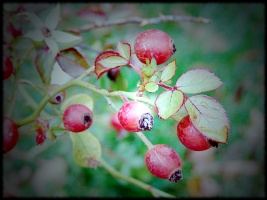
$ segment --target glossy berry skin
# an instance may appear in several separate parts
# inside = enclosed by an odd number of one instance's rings
[[[171,147],[164,144],[157,144],[147,151],[145,155],[145,163],[147,168],[150,172],[150,173],[159,178],[163,179],[167,179],[171,182],[175,182],[175,183],[182,179],[182,171],[181,166],[182,168],[182,163],[180,157],[176,151],[172,148]]]
[[[90,109],[85,106],[81,104],[72,104],[66,108],[63,114],[63,121],[65,129],[66,129],[72,132],[80,132],[85,130],[89,128],[91,125],[93,121],[93,115]]]
[[[116,131],[118,139],[121,139],[125,137],[126,135],[127,137],[128,131],[125,129],[124,129],[120,122],[118,118],[118,114],[116,113],[112,113],[110,117],[110,124],[112,128]]]
[[[3,117],[3,149],[3,153],[7,153],[8,152],[15,147],[18,141],[19,136],[18,133],[18,128],[14,121],[11,118],[7,117]]]
[[[124,129],[120,122],[118,118],[118,114],[116,113],[112,113],[114,114],[111,114],[110,120],[110,124],[114,130],[119,133],[120,131],[124,130]]]
[[[153,115],[152,115],[150,110],[144,103],[136,101],[130,101],[123,104],[118,113],[118,118],[120,122],[124,129],[131,132],[147,131],[152,129],[154,121],[153,120]]]
[[[189,116],[190,115],[187,115],[178,123],[177,128],[177,135],[182,144],[186,147],[191,150],[197,151],[201,151],[206,150],[212,147],[213,146],[218,146],[218,143],[211,141],[195,128]]]
[[[14,70],[12,61],[11,60],[9,56],[5,56],[4,61],[2,72],[3,72],[3,78],[2,76],[3,80],[4,80],[8,79],[13,73]]]
[[[138,58],[142,63],[146,63],[146,59],[148,59],[151,63],[151,59],[154,57],[156,59],[157,65],[163,64],[165,62],[174,54],[176,50],[173,39],[166,33],[160,30],[150,29],[152,30],[147,30],[143,32],[139,35],[137,37],[134,44],[134,48],[136,55]]]

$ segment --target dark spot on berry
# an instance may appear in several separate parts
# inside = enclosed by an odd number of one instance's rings
[[[176,51],[176,48],[174,42],[173,44],[173,53],[177,52]]]
[[[153,117],[150,113],[146,113],[142,115],[139,121],[139,128],[144,131],[151,130],[153,126],[154,122]]]
[[[178,181],[182,179],[182,171],[179,169],[177,170],[170,176],[169,180],[170,182],[174,182],[177,183]]]
[[[217,149],[218,145],[218,142],[214,141],[210,139],[208,141],[212,147],[216,147]]]
[[[92,115],[89,113],[84,113],[82,116],[82,122],[84,126],[90,126],[92,122],[93,118],[92,120]]]

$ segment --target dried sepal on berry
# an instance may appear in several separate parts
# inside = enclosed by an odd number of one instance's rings
[[[146,152],[145,157],[145,163],[147,168],[150,172],[150,173],[159,178],[166,179],[167,179],[171,182],[175,182],[176,183],[180,180],[182,179],[182,163],[180,157],[176,151],[174,149],[167,145],[163,144],[159,144],[155,145]]]
[[[70,131],[73,132],[79,132],[83,131],[87,129],[92,125],[93,119],[93,114],[90,109],[85,106],[81,104],[70,104],[65,110],[63,114],[63,122],[65,129]]]
[[[145,131],[149,131],[152,129],[154,122],[154,118],[150,110],[144,103],[137,101],[130,101],[123,104],[118,113],[118,117],[121,124],[126,130],[133,132]]]

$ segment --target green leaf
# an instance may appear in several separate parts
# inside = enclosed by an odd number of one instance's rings
[[[151,92],[156,92],[159,88],[160,87],[156,84],[158,83],[152,82],[150,82],[146,84],[145,87],[146,91]]]
[[[26,15],[28,20],[32,22],[31,23],[36,27],[34,28],[41,29],[44,25],[44,24],[42,20],[34,13],[30,12],[22,12],[20,13],[16,16],[25,15]]]
[[[177,81],[175,86],[180,90],[185,93],[195,94],[198,93],[202,92],[209,91],[216,89],[222,85],[222,83],[218,77],[213,73],[206,69],[194,69],[186,72],[182,75],[180,77]]]
[[[51,141],[55,141],[57,136],[61,136],[66,133],[67,133],[66,129],[64,127],[60,127],[61,123],[62,125],[62,120],[61,116],[57,116],[59,117],[55,117],[49,121],[49,129],[46,133],[47,138],[53,140]]]
[[[151,68],[155,69],[157,67],[157,63],[155,58],[153,56],[149,65],[151,66]]]
[[[163,72],[162,70],[161,81],[164,82],[165,82],[169,80],[175,75],[176,71],[176,60],[175,60],[171,62],[164,68]]]
[[[67,133],[66,129],[61,127],[51,127],[53,128],[49,129],[51,135],[52,134],[56,137],[64,135],[66,133]]]
[[[178,90],[170,91],[169,90],[160,94],[157,98],[155,102],[156,107],[157,109],[159,118],[165,120],[170,117],[174,114],[180,109],[183,104],[184,96],[182,92]]]
[[[77,94],[73,96],[72,96],[64,101],[62,104],[61,108],[61,112],[64,113],[65,110],[69,105],[74,104],[80,104],[84,105],[92,111],[94,106],[94,104],[93,99],[88,95],[83,93],[81,94]]]
[[[128,64],[128,62],[125,58],[118,56],[107,56],[109,57],[100,60],[99,63],[104,67],[109,69],[114,68],[120,66],[122,66]]]
[[[83,55],[76,49],[75,48],[71,48],[61,51],[60,53],[56,58],[58,62],[58,63],[62,69],[64,71],[72,77],[75,78],[79,77],[82,74],[90,67]]]
[[[111,50],[109,50],[104,52],[100,54],[99,54],[95,60],[94,65],[95,63],[95,70],[94,70],[98,78],[98,79],[105,73],[112,68],[104,67],[100,62],[101,60],[106,58],[110,56],[119,56],[119,53],[116,52]]]
[[[45,20],[45,26],[50,29],[53,30],[56,28],[59,22],[60,18],[60,5],[58,2],[55,8],[51,9]]]
[[[48,49],[44,48],[43,48],[39,50],[35,58],[35,66],[41,78],[43,83],[46,84],[50,84],[51,79],[51,75],[53,68],[53,67],[55,63],[55,58],[49,53]]]
[[[61,118],[62,117],[55,117],[49,121],[49,127],[58,127],[62,121]]]
[[[58,47],[60,51],[68,49],[82,43],[84,40],[84,38],[79,36],[78,35],[73,33],[74,34],[70,34],[69,32],[64,32],[63,35],[62,34],[61,32],[61,34],[63,37],[59,41],[57,40]],[[67,33],[69,34],[67,35],[66,35]]]
[[[120,53],[120,56],[124,58],[128,61],[130,60],[131,52],[131,48],[130,44],[122,42],[120,42],[117,44],[117,48],[119,55]]]
[[[184,105],[177,111],[179,112],[176,112],[173,116],[172,114],[172,119],[173,119],[178,122],[184,117],[187,115],[188,115],[187,110],[186,110]]]
[[[230,128],[230,124],[229,119],[224,108],[223,107],[219,102],[211,97],[204,95],[197,95],[191,97],[185,102],[185,106],[192,121],[192,122],[196,128],[198,130],[202,133],[207,137],[211,139],[220,143],[226,143],[226,142],[228,138],[228,133]]]
[[[10,43],[11,51],[11,56],[17,59],[13,59],[19,63],[21,59],[23,59],[29,51],[30,50],[34,47],[31,39],[22,36],[18,36]],[[18,63],[14,63],[14,66],[18,65],[16,64]]]
[[[98,165],[101,158],[102,151],[100,142],[99,141],[96,137],[87,130],[82,132],[76,133],[70,132],[70,137],[72,141],[73,145],[73,154],[75,163],[82,167],[91,168],[97,168]]]

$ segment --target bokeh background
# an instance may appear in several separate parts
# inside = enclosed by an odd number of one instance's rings
[[[144,164],[144,155],[147,149],[143,142],[133,133],[129,133],[125,138],[119,138],[115,130],[109,124],[110,116],[114,111],[108,104],[105,98],[78,87],[68,88],[67,93],[67,98],[77,93],[89,93],[94,101],[94,122],[89,131],[98,138],[102,146],[103,158],[111,165],[123,174],[140,180],[150,185],[177,197],[265,197],[265,191],[265,108],[264,104],[265,96],[265,64],[264,60],[265,26],[265,4],[257,3],[132,3],[111,4],[105,3],[94,4],[80,3],[61,3],[61,20],[57,29],[64,30],[92,23],[101,23],[108,20],[125,19],[137,16],[143,18],[151,18],[163,15],[173,15],[209,18],[212,22],[208,24],[192,22],[163,22],[158,24],[142,25],[129,23],[122,25],[94,29],[81,33],[86,39],[84,43],[91,66],[98,54],[107,49],[115,49],[118,41],[125,41],[132,45],[137,35],[146,29],[159,29],[165,31],[174,39],[177,51],[170,59],[176,59],[177,69],[173,82],[183,73],[194,68],[207,68],[216,74],[224,83],[221,87],[214,91],[203,93],[218,100],[224,107],[229,117],[230,125],[228,143],[202,152],[194,152],[186,149],[179,141],[176,134],[177,121],[170,119],[163,121],[155,116],[155,124],[152,131],[144,133],[153,144],[165,143],[175,149],[181,157],[183,162],[183,179],[175,184],[155,177],[149,173]],[[36,146],[35,140],[36,132],[30,130],[31,124],[20,127],[20,139],[18,145],[11,151],[3,156],[3,188],[4,196],[34,197],[153,197],[150,193],[136,186],[114,177],[101,167],[95,169],[83,168],[75,164],[72,153],[72,144],[68,134],[60,137],[54,142],[47,140],[42,146]],[[40,93],[34,92],[30,85],[24,85],[18,90],[12,115],[15,121],[21,120],[31,114],[42,98]],[[93,77],[88,81],[100,87],[116,90],[135,91],[139,77],[130,67],[121,67],[119,76],[116,82],[112,81],[105,75],[99,79]],[[30,59],[22,65],[19,76],[41,85],[40,79]],[[26,10],[35,12],[40,16],[45,16],[54,5],[50,4],[24,4]],[[12,80],[3,81],[4,102],[6,102],[13,84]],[[5,3],[3,7],[5,13],[10,11],[10,6],[16,8],[17,4],[9,4]],[[32,29],[31,23],[24,23],[23,34]],[[56,77],[57,81],[67,82],[63,75]],[[121,105],[121,99],[112,99],[117,105]],[[148,94],[153,98],[160,93]],[[45,112],[53,111],[48,105]],[[8,104],[2,109],[5,115]]]

